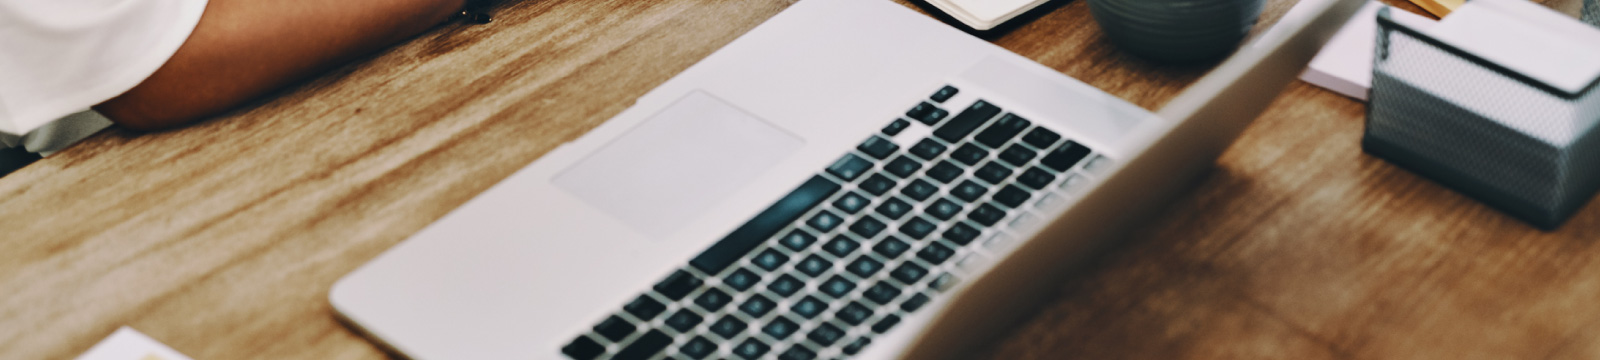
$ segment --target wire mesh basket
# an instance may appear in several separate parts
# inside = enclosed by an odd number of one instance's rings
[[[1391,19],[1388,7],[1379,11],[1377,48],[1363,150],[1452,188],[1544,229],[1556,228],[1600,189],[1600,131],[1592,131],[1600,116],[1600,91],[1594,91],[1600,78],[1594,79],[1579,92],[1566,91],[1440,41]]]
[[[1600,27],[1600,0],[1585,0],[1582,12],[1582,20],[1588,24]]]

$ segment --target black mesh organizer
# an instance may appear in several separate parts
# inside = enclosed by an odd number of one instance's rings
[[[1586,23],[1600,27],[1600,0],[1585,0],[1582,15],[1582,20]]]
[[[1454,189],[1546,230],[1558,227],[1600,189],[1600,133],[1594,125],[1600,118],[1600,92],[1595,90],[1600,78],[1590,80],[1579,92],[1566,91],[1446,43],[1390,19],[1389,8],[1379,11],[1377,48],[1363,150]]]

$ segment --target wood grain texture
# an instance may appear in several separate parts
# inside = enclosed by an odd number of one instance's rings
[[[157,133],[111,130],[0,180],[0,359],[70,359],[124,324],[131,326],[197,359],[373,359],[387,356],[335,320],[325,297],[332,282],[566,140],[571,140],[624,109],[642,94],[787,6],[793,0],[544,0],[503,5],[490,26],[449,25],[223,117],[181,130]],[[993,359],[1121,358],[1204,359],[1263,358],[1347,359],[1404,358],[1488,358],[1579,359],[1600,357],[1600,309],[1592,305],[1600,294],[1600,212],[1591,205],[1558,232],[1542,233],[1493,210],[1359,151],[1363,105],[1304,84],[1294,84],[1221,160],[1213,174],[1126,244],[1103,256],[1092,270],[1058,286],[1060,298],[990,352]],[[1205,67],[1167,67],[1127,56],[1103,39],[1082,1],[1074,1],[994,42],[1145,108],[1157,108],[1205,71]],[[1273,22],[1293,0],[1272,0],[1263,22]]]

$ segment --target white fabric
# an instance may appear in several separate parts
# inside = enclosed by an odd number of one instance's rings
[[[0,0],[0,141],[14,146],[19,137],[60,118],[87,110],[91,106],[122,94],[147,78],[166,62],[189,37],[204,10],[207,0]]]

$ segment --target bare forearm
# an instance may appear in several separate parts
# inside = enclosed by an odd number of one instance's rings
[[[211,0],[204,15],[190,38],[163,67],[130,91],[95,107],[122,126],[139,129],[158,129],[180,125],[225,111],[244,102],[419,33],[442,22],[462,6],[463,0]]]

